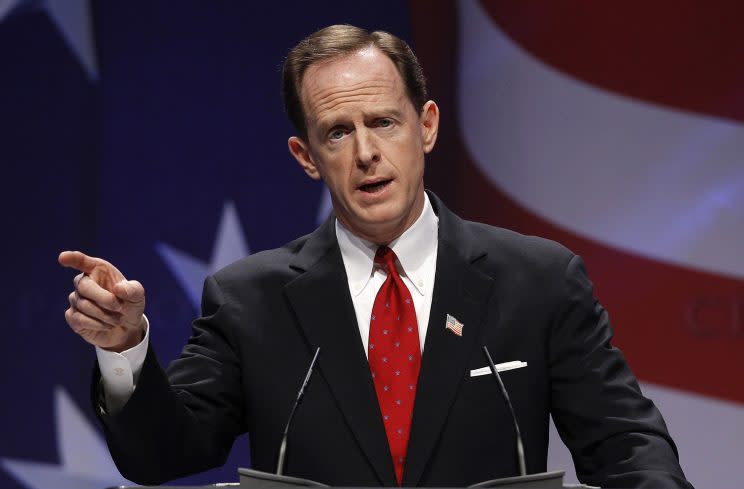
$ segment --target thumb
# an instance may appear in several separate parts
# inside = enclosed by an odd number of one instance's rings
[[[135,280],[123,280],[116,283],[113,288],[113,293],[121,300],[132,303],[140,303],[144,301],[145,297],[145,293],[144,288],[141,283]]]

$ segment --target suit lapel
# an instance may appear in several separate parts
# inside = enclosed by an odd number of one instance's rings
[[[469,360],[480,339],[485,310],[492,292],[493,279],[478,270],[472,263],[484,254],[474,248],[474,240],[469,240],[460,220],[446,209],[431,193],[431,202],[439,212],[439,241],[435,285],[418,386],[403,482],[403,486],[417,486],[443,427],[459,386],[468,368]],[[462,336],[457,336],[445,328],[447,314],[451,314],[464,325]]]
[[[395,485],[395,476],[383,424],[366,357],[361,340],[340,252],[336,240],[332,218],[311,236],[292,264],[294,268],[305,272],[286,286],[285,291],[308,342],[314,347],[321,347],[318,363],[320,372],[326,380],[340,410],[364,453],[376,472],[381,485]]]

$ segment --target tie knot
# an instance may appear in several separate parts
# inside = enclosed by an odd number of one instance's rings
[[[374,260],[375,264],[383,268],[389,273],[396,270],[395,265],[396,256],[392,249],[386,246],[380,246],[377,250]]]

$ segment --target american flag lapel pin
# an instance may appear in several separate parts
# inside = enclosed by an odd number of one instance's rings
[[[446,329],[449,330],[456,335],[462,337],[463,333],[464,324],[457,320],[456,318],[449,314],[447,314],[446,323]]]

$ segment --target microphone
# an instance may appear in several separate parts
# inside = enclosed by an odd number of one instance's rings
[[[517,419],[507,391],[495,365],[486,346],[484,344],[483,349],[486,356],[490,368],[498,383],[504,399],[511,415],[516,436],[516,450],[519,469],[520,476],[526,476],[526,467],[523,443]]]
[[[283,474],[286,451],[288,432],[295,413],[304,395],[304,391],[309,381],[313,371],[314,366],[320,353],[320,346],[316,350],[298,394],[289,416],[283,432],[283,435],[279,450],[276,474],[281,476]]]

